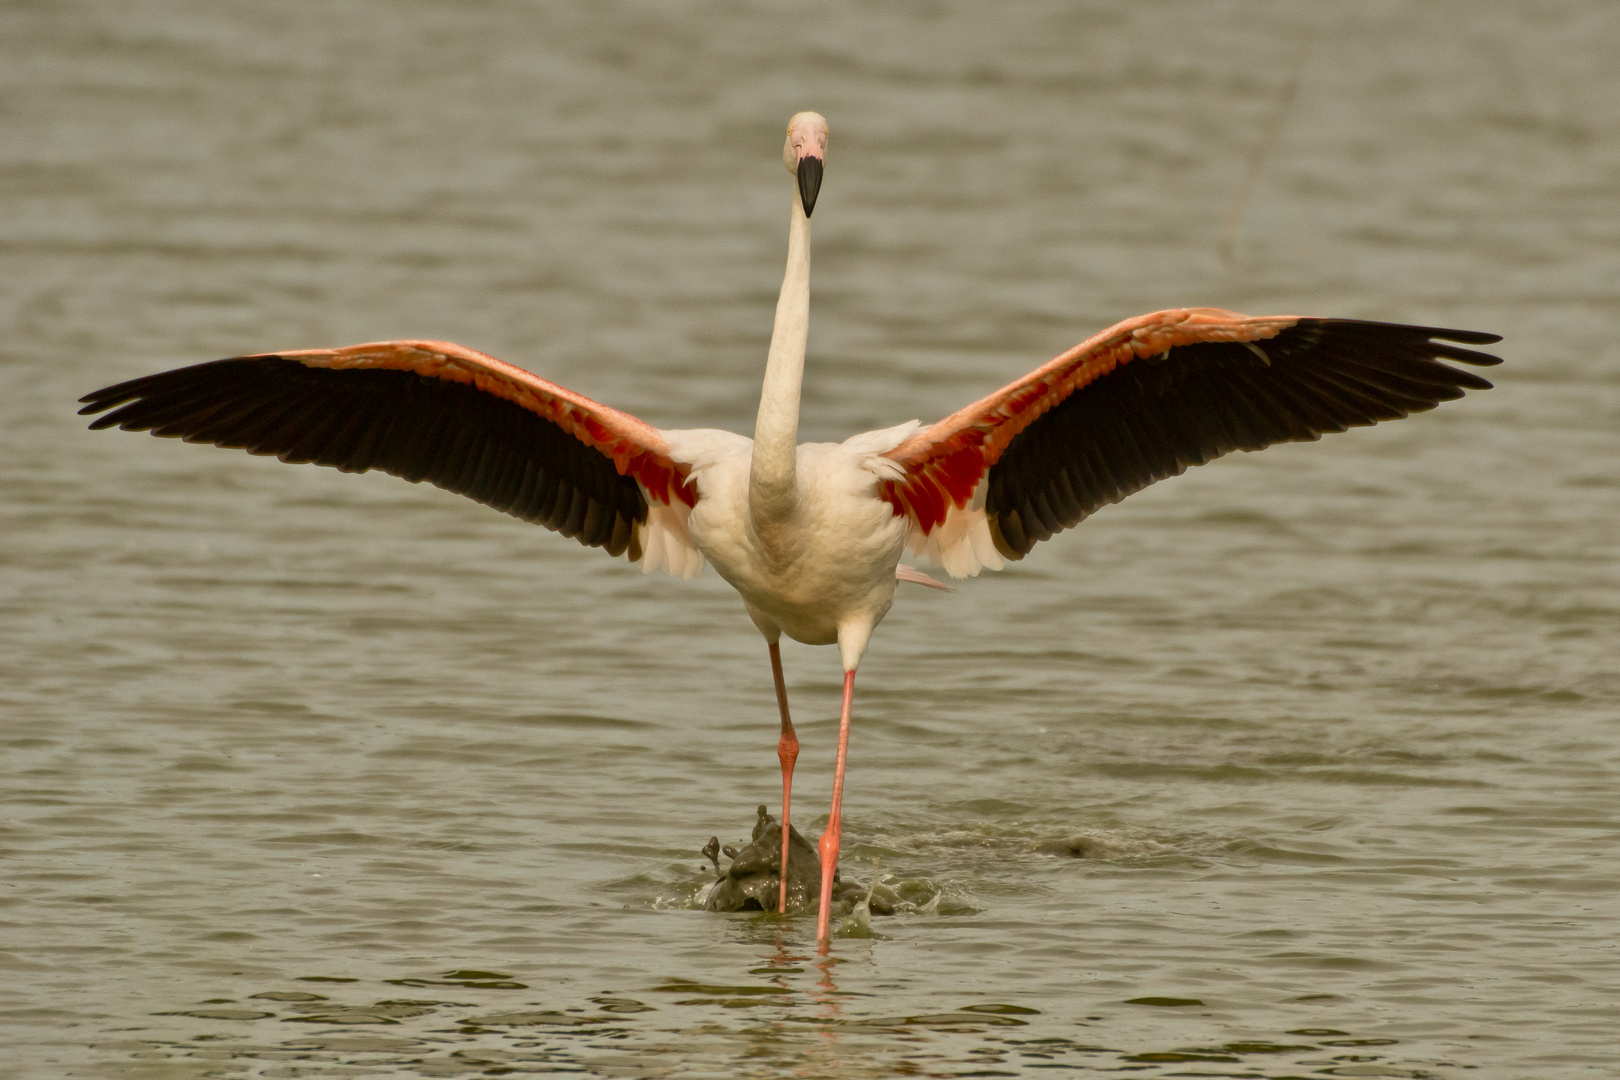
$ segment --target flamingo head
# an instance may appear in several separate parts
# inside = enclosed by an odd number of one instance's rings
[[[783,162],[791,173],[795,174],[802,204],[807,218],[813,211],[822,178],[828,137],[828,124],[820,114],[813,112],[799,112],[789,122]]]

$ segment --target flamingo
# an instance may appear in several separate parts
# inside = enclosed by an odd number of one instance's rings
[[[899,581],[945,586],[900,560],[908,551],[960,579],[1022,559],[1035,545],[1149,484],[1237,449],[1248,451],[1407,416],[1492,384],[1440,360],[1494,366],[1501,358],[1460,347],[1501,340],[1489,333],[1343,319],[1245,315],[1205,306],[1158,311],[1119,322],[1012,383],[927,427],[915,420],[831,444],[796,443],[808,327],[811,219],[823,175],[829,128],[821,115],[802,111],[789,121],[783,159],[794,178],[787,265],[776,310],[753,439],[715,429],[663,430],[483,353],[445,341],[407,340],[240,356],[133,379],[85,395],[82,414],[104,413],[90,427],[135,430],[355,472],[375,469],[445,488],[653,570],[691,579],[709,562],[736,591],[767,646],[780,719],[783,853],[779,910],[785,912],[792,778],[800,747],[790,715],[779,646],[781,637],[840,649],[843,687],[830,814],[823,834],[817,939],[826,951],[856,671],[873,631],[890,609]]]

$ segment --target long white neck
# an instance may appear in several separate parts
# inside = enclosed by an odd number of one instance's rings
[[[756,531],[765,539],[792,516],[796,506],[797,434],[801,388],[808,334],[810,250],[810,224],[796,188],[791,219],[787,265],[776,312],[755,432],[750,475],[749,509]]]

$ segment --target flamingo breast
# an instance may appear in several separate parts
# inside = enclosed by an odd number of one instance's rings
[[[862,464],[871,454],[839,444],[803,444],[797,454],[797,501],[794,514],[767,541],[756,532],[749,512],[748,483],[751,455],[735,455],[698,474],[700,497],[688,523],[693,542],[726,581],[736,588],[767,636],[772,628],[806,644],[834,644],[842,628],[860,626],[867,634],[883,618],[892,603],[896,585],[895,571],[908,536],[908,526],[877,493],[878,477]]]

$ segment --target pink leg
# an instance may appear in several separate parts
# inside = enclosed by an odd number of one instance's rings
[[[782,849],[779,912],[786,913],[788,900],[788,878],[791,788],[793,770],[799,753],[799,745],[790,717],[779,647],[779,642],[770,642],[769,648],[773,677],[781,719],[781,733],[778,746],[778,754],[782,769],[783,797],[781,821]]]
[[[822,869],[822,874],[817,936],[821,953],[827,952],[830,942],[830,907],[833,881],[841,839],[841,805],[851,712],[854,677],[854,671],[845,671],[842,706],[832,802],[828,824],[818,843]]]

